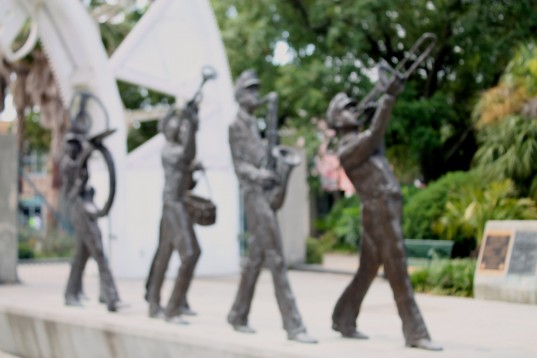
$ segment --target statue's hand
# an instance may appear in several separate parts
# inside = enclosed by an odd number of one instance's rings
[[[402,76],[399,72],[394,72],[391,80],[386,89],[386,93],[393,96],[397,96],[399,94],[404,90],[404,80]]]
[[[279,179],[272,171],[265,169],[261,169],[258,173],[258,180],[264,188],[269,188],[279,183]]]
[[[189,101],[183,110],[183,114],[184,118],[188,119],[192,124],[197,126],[199,121],[198,116],[198,107],[196,103],[194,102],[190,102]]]
[[[278,96],[276,92],[272,91],[273,92],[269,92],[266,96],[266,100],[270,103],[275,102],[273,101],[277,100]]]
[[[190,169],[192,172],[202,170],[204,170],[204,168],[201,162],[197,161],[195,161],[191,164]]]

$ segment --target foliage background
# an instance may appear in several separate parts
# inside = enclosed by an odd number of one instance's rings
[[[376,76],[374,66],[382,58],[395,65],[405,57],[405,53],[422,33],[431,32],[437,35],[438,41],[429,59],[419,67],[397,102],[386,138],[388,157],[405,190],[404,232],[406,238],[425,239],[450,239],[462,245],[459,255],[467,255],[478,242],[483,221],[488,218],[535,218],[535,200],[537,195],[537,52],[535,43],[537,30],[537,3],[533,0],[412,0],[406,1],[384,0],[210,0],[221,30],[233,77],[249,67],[257,70],[263,84],[262,92],[277,91],[280,95],[280,120],[285,130],[284,142],[305,146],[311,166],[320,140],[318,124],[322,122],[329,101],[338,92],[343,91],[359,99],[369,91]],[[342,198],[341,193],[323,193],[317,177],[311,176],[309,182],[318,219],[313,231],[323,248],[355,250],[359,235],[359,204],[356,198]],[[65,128],[60,125],[52,126],[52,135],[35,124],[46,122],[35,113],[24,109],[38,101],[42,106],[54,104],[57,99],[47,101],[39,86],[29,86],[34,101],[21,89],[18,101],[22,113],[32,113],[21,118],[27,148],[45,150],[50,135],[57,148],[59,135]],[[122,20],[99,24],[105,48],[112,53],[146,9],[126,8]],[[171,104],[173,99],[124,83],[118,83],[122,99],[128,110]],[[41,83],[48,84],[49,74],[38,50],[11,70],[17,72],[21,81],[31,72]],[[157,122],[139,123],[129,130],[128,147],[130,151],[155,134]],[[2,94],[9,81],[0,65]],[[424,189],[413,188],[412,184],[418,178],[428,186]],[[90,7],[98,6],[102,1],[90,1]]]

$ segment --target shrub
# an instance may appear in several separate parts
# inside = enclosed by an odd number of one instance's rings
[[[360,233],[360,204],[357,196],[353,195],[341,199],[336,202],[328,214],[323,218],[316,221],[317,229],[323,232],[321,239],[324,249],[329,251],[334,250],[356,252]]]
[[[311,264],[321,264],[323,261],[323,250],[322,245],[319,239],[315,238],[309,237],[306,242],[306,263]]]
[[[474,240],[480,244],[485,224],[489,220],[529,220],[537,218],[537,208],[535,202],[528,198],[519,198],[514,183],[510,180],[489,182],[487,186],[475,183],[463,186],[457,191],[449,194],[444,213],[433,225],[433,230],[440,235],[449,240],[456,240],[460,238],[467,240]]]
[[[72,237],[66,233],[61,231],[57,231],[51,233],[43,239],[41,250],[38,253],[38,257],[43,258],[63,258],[72,256],[73,250],[75,245]]]
[[[18,245],[18,258],[21,259],[32,259],[35,257],[35,253],[33,248],[32,247],[28,242],[19,242]]]
[[[476,260],[468,259],[456,259],[448,260],[434,259],[429,266],[418,271],[413,272],[410,276],[413,288],[417,292],[426,292],[439,295],[444,295],[468,297],[473,297],[473,281],[476,264]]]
[[[35,258],[36,254],[36,248],[39,238],[36,231],[26,227],[19,227],[17,231],[18,239],[18,259],[31,259]]]
[[[478,133],[478,138],[480,146],[475,155],[474,160],[478,169],[489,177],[496,179],[494,180],[511,179],[515,184],[517,189],[522,195],[531,197],[537,201],[537,120],[520,116],[508,116],[499,123],[485,128]]]
[[[440,235],[433,231],[432,224],[440,218],[445,213],[445,207],[449,194],[456,191],[462,186],[480,180],[476,172],[453,172],[445,175],[438,180],[419,192],[411,196],[405,204],[404,209],[403,227],[404,237],[410,239],[441,239]]]
[[[25,227],[19,227],[18,230],[19,252],[19,258],[29,259],[36,258],[63,258],[71,256],[74,248],[74,242],[72,236],[63,231],[54,231],[43,237],[35,230]]]

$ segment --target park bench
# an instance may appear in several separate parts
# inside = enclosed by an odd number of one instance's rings
[[[425,260],[428,262],[434,258],[443,258],[447,259],[451,258],[452,251],[454,242],[445,240],[427,240],[409,239],[405,239],[404,242],[405,251],[408,259],[412,259],[412,263],[421,262]]]

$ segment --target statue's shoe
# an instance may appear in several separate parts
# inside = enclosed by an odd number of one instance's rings
[[[180,308],[180,313],[181,315],[190,316],[197,316],[197,312],[193,311],[190,307],[184,306]]]
[[[340,332],[344,338],[359,339],[366,340],[370,337],[362,333],[357,330],[355,330],[351,332]]]
[[[66,306],[77,307],[83,307],[83,305],[79,299],[77,297],[73,296],[69,296],[65,297],[65,304]]]
[[[78,295],[78,299],[81,301],[88,301],[91,299],[86,295],[84,294],[86,293],[80,292]]]
[[[115,300],[107,304],[107,307],[108,311],[112,312],[116,312],[119,310],[121,310],[129,307],[131,306],[127,303],[123,301],[119,300]]]
[[[356,328],[344,329],[340,327],[340,326],[335,323],[333,323],[332,328],[335,331],[339,332],[342,336],[346,338],[357,339],[369,339],[369,337],[361,332],[355,329]]]
[[[232,326],[235,331],[243,333],[252,334],[256,333],[256,331],[247,324],[245,319],[239,319],[238,315],[233,311],[232,311],[228,314],[227,318],[227,322]],[[244,322],[246,323],[241,323]]]
[[[299,333],[292,335],[288,336],[288,339],[291,340],[301,343],[312,344],[318,343],[318,340],[310,336],[305,332],[299,332]]]
[[[167,317],[165,318],[166,322],[178,325],[188,325],[189,323],[189,322],[183,319],[180,315],[178,315],[171,317]]]
[[[423,338],[416,341],[410,342],[406,342],[406,346],[409,347],[422,349],[430,351],[442,351],[443,349],[441,346],[433,342],[429,339],[425,338]]]
[[[246,325],[238,324],[232,324],[233,329],[238,332],[243,333],[250,334],[254,334],[256,333],[255,329],[245,324]]]
[[[156,304],[150,304],[149,309],[149,317],[152,318],[161,319],[165,319],[165,314],[164,310],[160,305]]]

